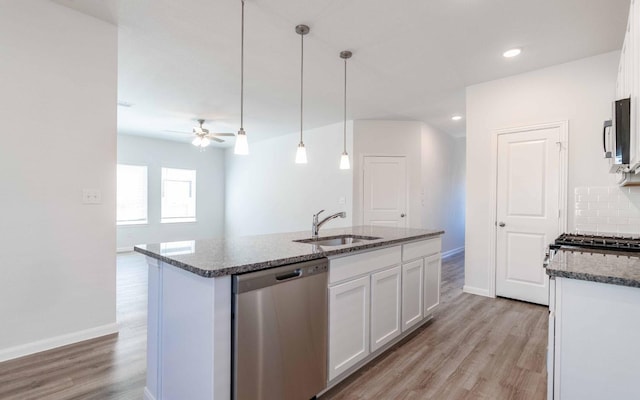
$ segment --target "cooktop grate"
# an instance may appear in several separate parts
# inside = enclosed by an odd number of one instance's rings
[[[584,234],[561,234],[555,241],[555,245],[568,246],[591,249],[603,249],[640,252],[640,238],[636,237],[611,236]]]

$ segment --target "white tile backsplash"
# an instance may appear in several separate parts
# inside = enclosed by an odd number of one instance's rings
[[[575,195],[574,216],[575,228],[577,232],[594,232],[606,234],[631,234],[640,235],[640,187],[614,187],[575,187]]]

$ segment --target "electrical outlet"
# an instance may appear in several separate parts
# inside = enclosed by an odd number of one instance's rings
[[[83,189],[82,194],[82,203],[85,204],[101,204],[101,191],[97,189]]]

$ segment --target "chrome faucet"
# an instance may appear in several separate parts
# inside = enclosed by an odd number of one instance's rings
[[[313,215],[312,234],[313,240],[318,238],[319,229],[322,225],[331,220],[339,217],[342,218],[346,218],[346,212],[339,212],[331,215],[325,218],[319,222],[317,217],[326,210],[320,210],[319,212]]]

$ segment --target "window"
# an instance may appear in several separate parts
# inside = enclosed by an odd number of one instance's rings
[[[182,222],[192,222],[196,220],[196,171],[183,169],[162,168],[161,210],[161,223]]]
[[[117,225],[138,224],[147,224],[147,167],[143,166],[119,164],[117,166]]]

